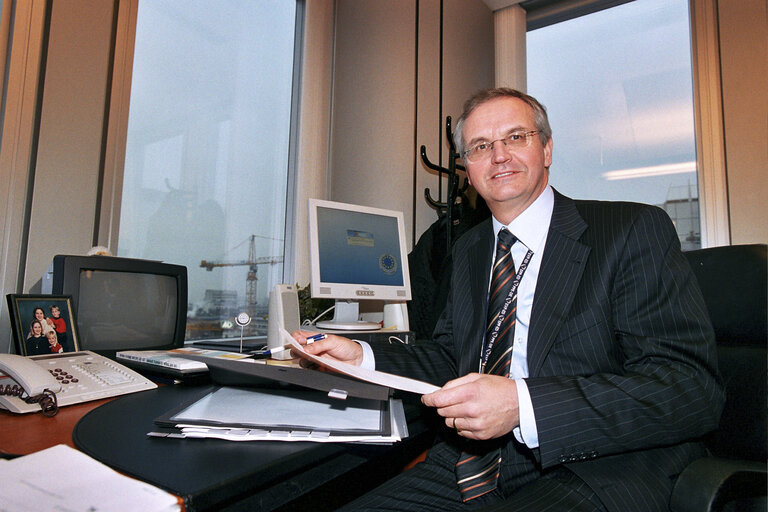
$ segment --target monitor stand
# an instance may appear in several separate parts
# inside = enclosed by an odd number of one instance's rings
[[[361,330],[376,330],[381,329],[381,325],[377,322],[359,321],[359,305],[358,301],[339,300],[335,300],[334,317],[331,321],[319,321],[315,323],[316,327],[321,329],[354,331]]]

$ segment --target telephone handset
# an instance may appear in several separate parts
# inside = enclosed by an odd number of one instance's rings
[[[57,411],[56,398],[55,393],[61,391],[61,384],[45,369],[26,357],[13,354],[0,353],[0,405],[5,405],[1,402],[10,403],[6,396],[14,396],[29,404],[39,403],[44,415],[55,415]]]
[[[42,410],[45,415],[55,415],[58,407],[155,388],[158,386],[136,372],[110,359],[89,351],[23,357],[11,354],[0,354],[0,409],[6,409],[15,413],[28,413]]]

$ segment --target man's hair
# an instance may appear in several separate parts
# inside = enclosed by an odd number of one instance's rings
[[[520,99],[533,109],[536,128],[542,145],[546,144],[551,137],[552,132],[548,119],[546,108],[537,100],[533,97],[515,89],[502,87],[482,90],[477,92],[465,102],[463,112],[456,123],[454,131],[454,140],[458,154],[463,155],[465,149],[465,142],[463,139],[463,125],[469,115],[479,106],[493,99],[508,97]]]

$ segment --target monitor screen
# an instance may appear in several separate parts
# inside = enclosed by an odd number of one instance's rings
[[[340,313],[341,301],[353,301],[371,299],[400,302],[410,300],[411,296],[403,215],[401,212],[314,199],[310,199],[309,205],[310,225],[311,292],[313,297],[337,299],[336,316]]]
[[[157,345],[160,340],[172,340],[175,333],[176,312],[178,308],[175,279],[171,276],[150,274],[82,269],[80,273],[79,296],[76,307],[80,339],[83,346],[98,346],[103,349],[112,350],[120,349],[129,344],[136,349],[149,349]]]
[[[75,256],[59,255],[54,258],[51,291],[56,294],[71,295],[76,314],[80,348],[110,355],[114,351],[136,349],[168,349],[184,345],[187,302],[187,276],[186,267],[155,261],[126,258],[97,256]]]

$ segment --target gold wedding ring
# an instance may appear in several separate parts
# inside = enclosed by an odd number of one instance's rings
[[[453,418],[453,428],[457,433],[458,431],[458,429],[456,425],[456,419],[458,418]]]

